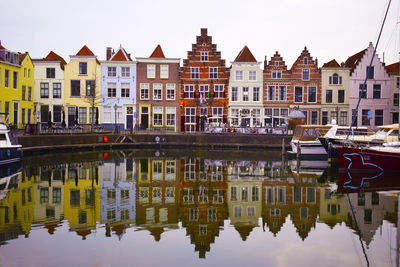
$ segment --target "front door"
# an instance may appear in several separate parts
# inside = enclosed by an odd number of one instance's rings
[[[144,130],[148,128],[149,120],[149,108],[145,106],[143,106],[142,108],[141,106],[140,128]]]
[[[75,125],[75,121],[76,109],[75,107],[68,107],[68,127],[70,127],[74,125]]]
[[[126,127],[127,129],[131,129],[132,131],[133,127],[133,107],[126,107]]]
[[[18,102],[14,102],[13,105],[13,123],[16,128],[18,128],[18,120],[19,106]]]

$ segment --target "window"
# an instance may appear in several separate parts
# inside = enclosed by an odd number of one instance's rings
[[[40,83],[40,97],[43,98],[49,98],[49,84],[47,83]]]
[[[40,203],[48,203],[49,199],[49,189],[44,187],[42,188],[40,188]]]
[[[156,126],[162,126],[163,124],[163,108],[161,107],[153,107],[153,125]]]
[[[362,113],[362,125],[367,126],[371,125],[370,124],[370,116],[369,116],[371,111],[369,110],[364,110],[363,108]]]
[[[5,87],[7,87],[8,89],[9,85],[9,70],[5,69],[4,73],[5,71]]]
[[[303,88],[301,87],[296,86],[295,89],[295,97],[294,102],[299,103],[303,102]]]
[[[316,125],[314,124],[318,124],[318,111],[311,111],[311,124]]]
[[[224,85],[220,84],[221,85],[214,85],[214,97],[217,98],[224,98]]]
[[[55,68],[46,68],[46,78],[55,78]]]
[[[26,112],[25,108],[22,108],[21,111],[21,121],[22,125],[25,125],[25,112]]]
[[[309,70],[310,69],[303,69],[302,72],[302,80],[309,80],[310,78],[309,73],[310,75]]]
[[[345,111],[341,111],[340,114],[340,118],[339,125],[346,126],[347,124],[347,112]]]
[[[149,99],[149,84],[145,83],[141,83],[140,86],[140,99]]]
[[[156,69],[156,66],[153,64],[148,64],[147,67],[147,78],[150,79],[154,79],[156,75],[155,73]]]
[[[326,125],[328,122],[328,112],[326,111],[322,111],[322,125]]]
[[[79,62],[79,75],[87,75],[87,62]]]
[[[399,106],[399,93],[394,93],[393,100],[393,105],[397,107]]]
[[[116,67],[108,67],[108,77],[116,77]]]
[[[266,186],[265,189],[265,195],[266,193],[265,202],[267,204],[273,204],[275,202],[274,193],[274,188],[271,186]]]
[[[256,81],[257,79],[256,75],[256,71],[249,71],[249,80],[252,81]]]
[[[49,116],[49,106],[47,105],[40,105],[40,117],[41,115],[40,120],[42,122],[48,122]]]
[[[208,61],[208,51],[201,51],[200,54],[200,59],[203,63],[204,62]]]
[[[94,97],[95,95],[95,80],[87,80],[85,81],[86,85],[86,97]]]
[[[312,203],[316,202],[316,192],[315,188],[307,188],[306,191],[306,202],[308,203]]]
[[[156,83],[157,84],[153,84],[153,100],[162,100],[162,84]]]
[[[275,79],[281,79],[282,78],[282,74],[281,71],[272,71],[272,78]]]
[[[166,87],[166,99],[169,100],[174,100],[175,98],[175,84],[167,84]]]
[[[86,124],[87,122],[87,108],[85,107],[79,107],[79,114],[78,112],[79,119],[79,123],[82,124]]]
[[[196,121],[195,123],[196,108],[185,108],[185,131],[188,132],[193,132],[195,131]]]
[[[160,65],[160,78],[163,79],[168,79],[169,75],[169,66],[167,65]]]
[[[13,88],[16,89],[18,88],[18,72],[13,72]]]
[[[303,60],[304,65],[307,65],[308,63],[308,58],[306,57],[304,57]]]
[[[103,122],[107,123],[111,123],[112,119],[111,121],[111,115],[112,111],[110,110],[112,110],[110,106],[104,106],[103,109],[103,114],[102,119],[103,117]]]
[[[193,99],[194,97],[194,85],[185,85],[184,88],[184,98],[189,99]]]
[[[260,101],[260,88],[258,87],[254,87],[253,90],[253,101]]]
[[[80,97],[80,80],[71,80],[71,97]]]
[[[61,83],[53,83],[53,98],[61,98]]]
[[[308,87],[308,102],[312,102],[315,103],[316,101],[316,87]]]
[[[279,61],[275,61],[274,64],[277,68],[280,64],[280,62]]]
[[[62,120],[62,106],[58,105],[54,105],[53,108],[53,121],[56,122],[61,122]]]
[[[243,71],[236,71],[235,74],[235,80],[241,81],[242,79],[243,81]]]
[[[365,84],[364,88],[362,83],[361,85],[360,83],[359,88],[359,97],[361,98],[365,98],[363,99],[367,98],[367,84]]]
[[[208,99],[209,95],[209,86],[207,85],[200,85],[199,88],[200,97],[201,99],[205,99],[207,97]]]
[[[237,101],[238,99],[238,87],[232,87],[231,90],[232,88],[231,93],[231,101]]]
[[[381,97],[381,84],[374,84],[373,87],[373,98],[376,99],[380,99]]]
[[[213,113],[213,117],[217,117],[217,119],[214,119],[213,122],[217,122],[220,123],[222,122],[223,114],[223,108],[221,107],[213,107]]]
[[[268,86],[267,91],[268,96],[268,100],[275,100],[275,86]]]
[[[279,86],[279,100],[281,101],[285,101],[286,99],[286,94],[287,90],[286,86]]]
[[[107,86],[107,93],[108,97],[116,97],[116,83],[108,83]]]
[[[130,76],[130,67],[121,67],[121,76],[126,78]]]
[[[337,124],[338,120],[337,121],[338,118],[338,112],[334,111],[332,111],[331,114],[331,122],[335,121]]]
[[[342,84],[342,77],[335,73],[334,75],[333,73],[333,75],[329,77],[329,84]]]
[[[52,202],[55,204],[56,203],[61,203],[61,195],[62,193],[61,188],[53,188],[53,198]]]
[[[176,115],[175,108],[173,107],[166,107],[166,126],[175,126],[175,121]]]
[[[332,90],[326,90],[326,103],[332,103]]]
[[[22,100],[26,100],[26,87],[24,84],[22,87]]]
[[[338,90],[338,103],[344,103],[345,95],[345,91],[343,90]]]
[[[121,83],[121,97],[125,98],[129,98],[130,96],[130,84],[128,83]]]
[[[30,75],[31,71],[32,70],[28,69],[28,78],[30,78]]]
[[[233,201],[237,201],[237,189],[239,189],[235,186],[233,186],[231,187],[231,191],[230,200]]]
[[[192,67],[190,68],[191,70],[191,79],[199,79],[199,67]]]
[[[209,70],[209,78],[212,79],[217,79],[218,77],[218,67],[210,67]]]
[[[243,87],[242,89],[243,91],[242,96],[243,94],[243,99],[241,100],[245,101],[249,101],[249,88],[247,87]]]
[[[374,79],[374,68],[373,66],[369,67],[369,65],[366,69],[366,73],[367,79]]]
[[[383,110],[375,110],[375,126],[379,126],[383,125]]]

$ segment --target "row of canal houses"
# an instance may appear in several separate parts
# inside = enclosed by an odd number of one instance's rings
[[[365,49],[351,56],[341,65],[334,59],[318,67],[318,62],[305,47],[290,69],[277,51],[268,61],[266,57],[262,68],[262,61],[257,61],[247,46],[242,49],[229,68],[204,27],[181,65],[179,58],[166,58],[159,44],[149,57],[136,57],[134,61],[131,55],[121,45],[118,49],[106,48],[106,60],[99,60],[87,46],[83,46],[75,55],[71,55],[69,63],[52,51],[43,59],[31,59],[28,53],[13,53],[0,45],[0,112],[10,113],[9,122],[21,128],[27,123],[50,122],[69,127],[76,125],[100,125],[109,130],[117,126],[121,129],[159,129],[177,132],[191,132],[204,131],[208,123],[227,124],[231,126],[265,127],[287,124],[289,113],[297,108],[305,114],[307,124],[327,124],[334,120],[341,125],[349,125],[354,117],[357,124],[374,128],[379,125],[397,123],[399,119],[399,63],[386,66],[376,54],[369,73],[366,88],[362,87],[374,50],[372,43]],[[356,117],[353,116],[359,97],[363,98]]]

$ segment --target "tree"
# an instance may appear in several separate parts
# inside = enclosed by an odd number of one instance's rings
[[[98,106],[100,106],[101,102],[101,92],[97,92],[97,90],[99,90],[96,82],[97,80],[97,72],[95,72],[93,76],[95,80],[86,80],[84,96],[84,101],[89,104],[89,112],[90,116],[91,132],[93,131],[93,126],[96,119],[96,125],[98,122]]]

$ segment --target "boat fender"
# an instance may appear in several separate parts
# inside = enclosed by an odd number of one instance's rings
[[[104,135],[106,136],[103,136],[103,139],[104,143],[108,143],[108,136]]]

